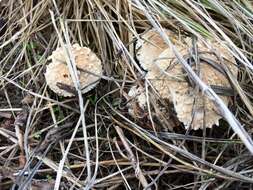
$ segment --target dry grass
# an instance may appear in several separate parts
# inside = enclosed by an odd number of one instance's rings
[[[83,1],[71,0],[67,1],[43,0],[39,1],[25,0],[1,0],[0,18],[4,18],[5,23],[0,33],[0,189],[28,189],[32,186],[35,189],[174,189],[252,189],[252,162],[253,144],[251,139],[252,133],[253,102],[252,63],[253,16],[252,1],[190,0],[181,1],[167,0],[128,1],[108,0]],[[194,131],[185,131],[181,124],[174,118],[171,106],[166,101],[159,98],[145,78],[145,72],[139,65],[135,57],[135,44],[141,33],[153,27],[156,28],[167,43],[172,47],[171,41],[163,32],[162,27],[167,28],[181,35],[196,35],[200,41],[212,38],[217,41],[224,41],[223,45],[233,54],[237,61],[240,72],[237,79],[231,79],[237,95],[233,99],[233,105],[228,109],[214,92],[205,85],[185,62],[181,55],[174,49],[175,55],[184,66],[187,72],[202,89],[205,94],[214,101],[223,113],[224,119],[220,121],[220,125],[209,129]],[[104,74],[100,83],[96,88],[84,96],[78,87],[77,72],[71,59],[68,64],[79,96],[72,98],[57,97],[47,86],[43,74],[48,63],[47,58],[56,47],[68,44],[66,51],[69,51],[69,45],[76,42],[91,49],[103,60]],[[149,97],[148,109],[143,118],[132,118],[128,113],[126,105],[129,100],[127,94],[132,85],[142,86]],[[158,111],[157,100],[168,109],[168,116]]]

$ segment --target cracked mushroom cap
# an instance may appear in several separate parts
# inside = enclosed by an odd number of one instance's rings
[[[154,61],[168,46],[160,36],[161,35],[154,30],[156,29],[151,29],[141,36],[141,39],[137,41],[136,48],[137,51],[136,56],[139,61],[142,68],[148,71],[150,70],[152,66]],[[168,30],[164,30],[165,32],[168,36],[172,36],[173,33],[172,32]]]
[[[78,76],[82,91],[82,93],[86,93],[95,87],[98,83],[101,77],[103,71],[101,62],[99,58],[89,48],[85,47],[81,47],[77,44],[75,44],[71,47],[71,51],[73,54],[78,74]],[[46,71],[45,75],[46,81],[51,90],[57,94],[61,96],[69,97],[74,96],[75,87],[70,74],[67,64],[66,56],[64,50],[62,47],[55,50],[50,57],[52,62],[48,65]]]
[[[214,124],[218,124],[219,119],[222,118],[213,102],[204,95],[196,88],[191,85],[183,68],[175,56],[172,50],[168,48],[161,53],[155,63],[147,74],[147,79],[149,79],[154,87],[163,99],[167,98],[173,103],[175,111],[179,120],[184,123],[186,129],[190,127],[195,130],[203,128],[204,123],[207,128],[211,128]],[[203,42],[197,41],[198,54],[204,58],[200,61],[198,67],[199,77],[208,85],[232,89],[229,81],[225,74],[216,69],[210,64],[203,60],[208,60],[222,68],[221,60],[217,57],[221,56],[224,64],[236,78],[238,71],[235,60],[231,54],[224,48],[220,44],[215,42],[211,43],[213,49],[209,49]],[[186,37],[184,41],[178,40],[175,46],[183,57],[189,57],[189,51],[192,46],[191,39]],[[227,106],[229,102],[229,96],[219,96]],[[215,51],[219,55],[217,56],[211,52]],[[192,67],[196,72],[196,67],[192,66]]]

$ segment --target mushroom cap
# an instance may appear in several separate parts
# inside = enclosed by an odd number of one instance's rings
[[[184,123],[185,127],[196,130],[202,128],[203,128],[204,123],[206,127],[211,128],[214,124],[218,124],[219,119],[222,118],[213,102],[205,96],[197,89],[192,87],[186,79],[186,74],[181,64],[177,60],[173,52],[170,48],[166,48],[159,56],[155,63],[147,74],[147,79],[149,79],[154,87],[162,98],[168,98],[173,104],[179,120]],[[200,60],[199,69],[199,76],[206,84],[231,88],[229,81],[225,75],[210,65]],[[229,52],[218,43],[212,41],[212,48],[214,48],[216,53],[223,57],[223,62],[228,68],[234,76],[237,76],[238,69],[237,69],[235,60]],[[212,55],[213,50],[209,49],[203,42],[197,41],[198,52],[203,52],[204,57],[214,62],[221,65],[220,60],[213,53]],[[182,56],[186,56],[189,55],[189,50],[191,46],[191,42],[190,38],[186,38],[185,41],[178,40],[175,46]],[[229,97],[221,96],[220,97],[227,106],[229,102]]]
[[[89,48],[85,47],[81,47],[77,44],[71,45],[71,51],[74,57],[76,66],[78,73],[78,77],[82,91],[82,93],[86,93],[95,87],[98,83],[101,77],[103,71],[101,62],[99,58]],[[62,84],[69,87],[69,88],[74,89],[74,84],[71,77],[68,67],[66,58],[69,57],[65,53],[62,47],[55,50],[50,57],[52,61],[47,67],[45,75],[46,81],[51,90],[59,95],[63,96],[68,97],[74,96],[74,94],[64,88],[60,88],[58,84]]]
[[[148,31],[143,35],[142,35],[140,40],[137,41],[136,48],[137,51],[136,56],[139,61],[142,68],[148,71],[150,70],[154,61],[168,46],[160,36],[161,35],[154,30],[156,29],[152,29]],[[168,36],[172,36],[173,33],[171,31],[167,30],[165,30],[165,32]]]

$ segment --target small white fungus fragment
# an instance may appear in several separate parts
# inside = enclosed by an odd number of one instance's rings
[[[129,90],[128,95],[130,99],[129,103],[127,104],[128,108],[128,112],[131,116],[135,118],[135,117],[139,117],[139,113],[140,109],[143,110],[145,110],[147,103],[146,94],[145,96],[145,91],[140,87],[134,86]]]

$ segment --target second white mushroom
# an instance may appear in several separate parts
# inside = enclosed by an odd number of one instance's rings
[[[146,77],[159,94],[161,98],[168,99],[173,103],[175,111],[179,120],[184,124],[186,128],[190,128],[195,130],[203,128],[204,124],[208,128],[212,127],[214,124],[218,125],[219,118],[222,118],[215,105],[196,88],[192,86],[182,66],[178,61],[172,50],[165,45],[160,35],[152,30],[151,30],[142,37],[147,39],[141,42],[142,46],[138,47],[137,59],[139,59],[140,65],[148,71]],[[200,41],[197,41],[198,52],[203,59],[199,62],[198,69],[193,64],[192,68],[199,73],[199,76],[207,85],[220,87],[226,89],[231,89],[230,83],[225,73],[222,72],[218,69],[223,67],[222,62],[230,71],[233,76],[236,77],[238,71],[235,60],[231,54],[217,42],[208,42],[212,46],[212,50]],[[167,35],[172,39],[174,44],[181,55],[185,58],[189,57],[192,44],[191,38],[179,38],[171,32],[166,31]],[[226,105],[228,105],[230,97],[221,95],[220,97]]]

